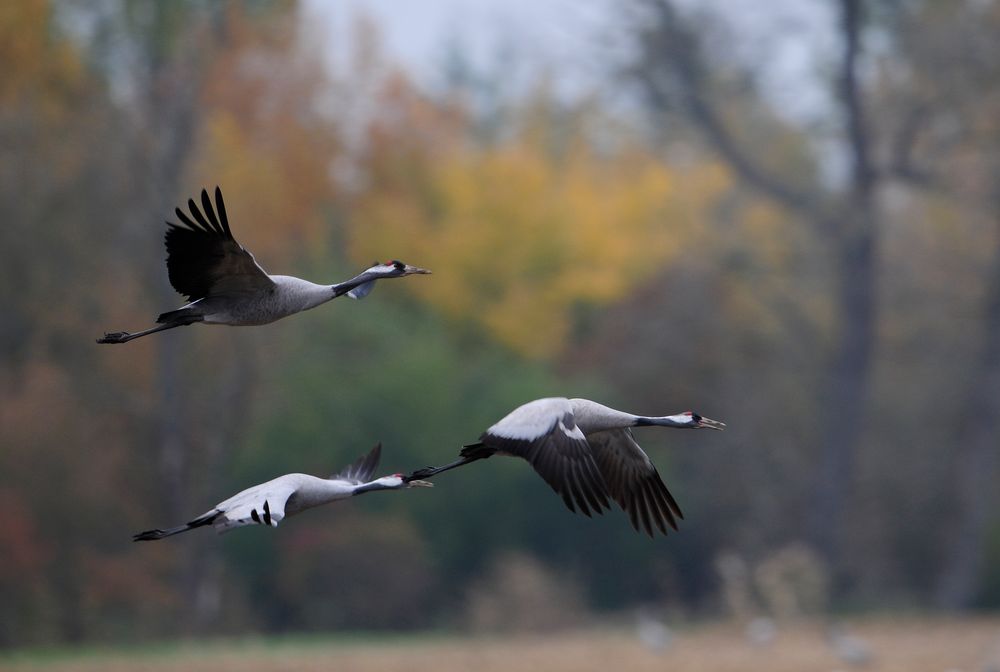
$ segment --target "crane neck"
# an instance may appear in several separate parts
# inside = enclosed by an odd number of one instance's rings
[[[356,496],[364,493],[382,490],[387,490],[398,489],[402,485],[388,485],[382,482],[382,478],[368,483],[361,484],[355,487],[352,493],[352,496]]]
[[[586,399],[570,399],[577,424],[584,434],[612,429],[622,429],[636,425],[638,416],[611,408]]]
[[[377,280],[379,275],[366,271],[344,282],[333,284],[330,288],[333,292],[333,298],[339,297],[361,286],[370,281]]]
[[[693,428],[690,416],[678,415],[672,415],[670,416],[636,416],[634,426],[660,426],[680,428]]]

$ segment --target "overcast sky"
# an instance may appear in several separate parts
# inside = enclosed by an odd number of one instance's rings
[[[521,69],[543,67],[557,75],[566,92],[600,87],[608,72],[601,66],[616,24],[622,20],[620,5],[612,0],[480,0],[306,0],[307,13],[328,37],[331,59],[342,64],[352,38],[351,27],[358,16],[369,16],[378,26],[385,51],[426,87],[442,82],[442,69],[449,47],[457,46],[472,63],[485,70],[495,66],[499,53],[514,58]],[[834,43],[830,34],[833,19],[828,1],[811,0],[682,0],[682,4],[697,4],[717,7],[737,27],[738,43],[716,46],[737,51],[734,56],[768,64],[763,81],[769,96],[791,117],[809,116],[825,103],[827,95],[814,76],[819,65],[816,54],[828,54]]]

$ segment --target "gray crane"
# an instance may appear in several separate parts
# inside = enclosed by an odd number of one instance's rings
[[[320,285],[296,277],[268,274],[259,265],[252,254],[235,240],[231,232],[221,190],[216,186],[214,207],[206,189],[201,192],[202,210],[192,198],[188,200],[189,216],[178,207],[174,210],[182,225],[167,222],[166,240],[168,279],[175,290],[188,298],[189,303],[178,309],[158,315],[157,326],[138,332],[111,332],[98,339],[97,343],[123,343],[157,332],[197,323],[243,326],[263,325],[322,304],[345,294],[358,300],[369,294],[378,280],[417,274],[429,274],[430,271],[393,260],[376,264],[347,281],[332,285]]]
[[[377,444],[370,452],[337,474],[326,479],[300,473],[287,474],[242,491],[185,524],[166,529],[152,529],[133,535],[133,541],[157,540],[211,524],[220,534],[238,527],[255,524],[276,527],[284,518],[320,505],[374,491],[404,489],[414,487],[432,487],[431,483],[398,474],[371,480],[380,460],[381,444]]]
[[[481,435],[479,441],[465,446],[460,453],[460,460],[438,467],[428,467],[414,472],[409,478],[426,479],[445,471],[496,455],[516,456],[527,460],[541,477],[560,495],[568,508],[574,512],[603,514],[612,498],[628,514],[633,527],[652,536],[654,527],[666,536],[668,525],[677,530],[677,518],[683,518],[680,508],[666,487],[652,462],[633,437],[631,427],[654,426],[724,430],[725,424],[689,411],[674,415],[651,417],[622,412],[586,399],[545,398],[529,402],[515,409]]]

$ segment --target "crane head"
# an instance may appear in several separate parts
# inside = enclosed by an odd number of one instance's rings
[[[424,481],[419,481],[415,480],[407,481],[402,474],[393,474],[393,475],[381,477],[370,482],[358,485],[351,494],[356,495],[379,490],[388,490],[403,489],[413,487],[434,487],[431,483]]]
[[[431,274],[430,270],[410,265],[396,259],[392,259],[383,263],[375,262],[366,272],[377,276],[380,278],[387,278],[402,277],[413,274]]]
[[[395,487],[434,487],[432,483],[428,481],[413,479],[407,481],[403,473],[392,474],[390,478],[399,480],[403,484]]]
[[[376,489],[398,489],[414,487],[433,487],[433,484],[427,481],[417,480],[406,481],[403,473],[399,473],[377,479],[373,483],[378,484]]]
[[[686,411],[680,415],[689,423],[691,427],[698,428],[705,428],[718,430],[722,430],[726,427],[725,423],[704,417],[693,411]]]

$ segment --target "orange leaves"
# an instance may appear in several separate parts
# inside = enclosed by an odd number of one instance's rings
[[[8,104],[29,95],[39,107],[35,110],[47,114],[69,114],[72,110],[61,107],[63,97],[75,87],[80,88],[86,80],[79,54],[65,41],[61,41],[51,28],[52,13],[47,0],[28,0],[14,3],[0,3],[0,62],[5,64],[4,75],[0,80],[0,104]]]
[[[11,488],[0,487],[0,508],[4,513],[0,518],[0,548],[5,549],[0,555],[0,588],[6,588],[5,584],[9,582],[11,586],[32,587],[40,581],[48,562],[52,559],[53,553],[42,530],[38,529],[29,503]]]
[[[245,244],[253,249],[266,269],[273,270],[301,250],[321,248],[326,232],[325,210],[334,197],[330,168],[340,149],[334,120],[323,112],[323,103],[330,84],[321,62],[321,51],[303,36],[295,12],[277,12],[273,22],[252,21],[234,6],[227,18],[227,38],[213,60],[210,84],[203,93],[203,118],[189,185],[223,186],[236,235]]]

